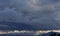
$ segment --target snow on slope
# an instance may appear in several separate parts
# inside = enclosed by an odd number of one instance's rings
[[[28,35],[27,36],[29,35],[34,36],[40,36],[38,35],[43,36],[50,36],[52,32],[53,34],[55,32],[57,35],[60,34],[60,30],[51,30],[41,31],[43,30],[35,31],[29,31],[23,30],[21,31],[15,30],[13,31],[0,31],[0,34],[4,35],[2,34],[13,35],[23,35],[21,36],[26,35],[24,36]]]

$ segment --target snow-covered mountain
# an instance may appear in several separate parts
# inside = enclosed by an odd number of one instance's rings
[[[41,31],[43,30],[35,31],[30,31],[26,30],[28,31],[24,30],[18,31],[19,30],[15,30],[13,31],[0,31],[0,36],[60,36],[60,30],[53,30]],[[51,31],[52,31],[52,32],[51,33]]]

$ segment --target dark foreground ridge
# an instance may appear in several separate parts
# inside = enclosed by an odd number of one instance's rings
[[[41,36],[60,36],[60,33],[56,32],[47,32],[49,33],[38,35]]]

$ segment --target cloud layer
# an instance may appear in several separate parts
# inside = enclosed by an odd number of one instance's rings
[[[39,26],[37,25],[43,25],[48,27],[48,23],[50,27],[51,25],[55,27],[56,27],[60,24],[54,24],[57,23],[55,22],[60,23],[60,0],[0,0],[0,18],[1,20],[0,21],[6,21],[19,22],[27,23],[27,24]]]

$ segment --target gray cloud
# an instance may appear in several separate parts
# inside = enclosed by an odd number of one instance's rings
[[[17,0],[16,8],[19,11],[17,13],[19,13],[22,14],[22,15],[21,15],[22,17],[25,21],[26,22],[27,19],[27,23],[29,21],[29,22],[38,22],[40,20],[41,17],[43,19],[52,17],[53,14],[52,13],[54,12],[54,8],[51,8],[54,7],[52,4],[51,5],[49,5],[50,4],[49,1],[47,3],[49,3],[49,4],[46,4],[46,5],[42,5],[43,4],[43,1],[42,0],[40,1],[39,0],[23,0],[21,1],[21,0]],[[26,16],[24,17],[24,16],[22,16],[25,13],[28,12],[28,14],[26,14]],[[21,2],[19,3],[19,1]],[[22,3],[23,1],[24,3]],[[49,14],[49,16],[47,16]],[[21,12],[24,12],[24,13]],[[40,2],[40,4],[39,3]],[[49,17],[49,16],[51,16]],[[19,18],[19,17],[18,17]],[[39,19],[39,20],[38,19]]]
[[[56,7],[60,6],[59,4],[60,4],[59,2],[57,2],[56,3],[50,0],[47,1],[47,0],[44,1],[44,0],[17,0],[17,2],[16,2],[16,9],[17,9],[17,18],[16,18],[17,22],[24,22],[30,24],[30,25],[35,25],[38,28],[38,26],[42,27],[43,30],[45,28],[46,29],[46,27],[48,27],[48,29],[54,29],[54,28],[57,28],[58,29],[59,27],[58,25],[59,25],[59,22],[58,22],[59,20],[55,20],[59,18],[56,18],[57,16],[60,17],[60,16],[58,16],[58,13],[60,14],[59,12],[57,13]],[[51,28],[52,26],[53,28]],[[23,2],[23,3],[22,3]],[[41,26],[40,25],[41,25]],[[42,26],[43,26],[43,27]]]

